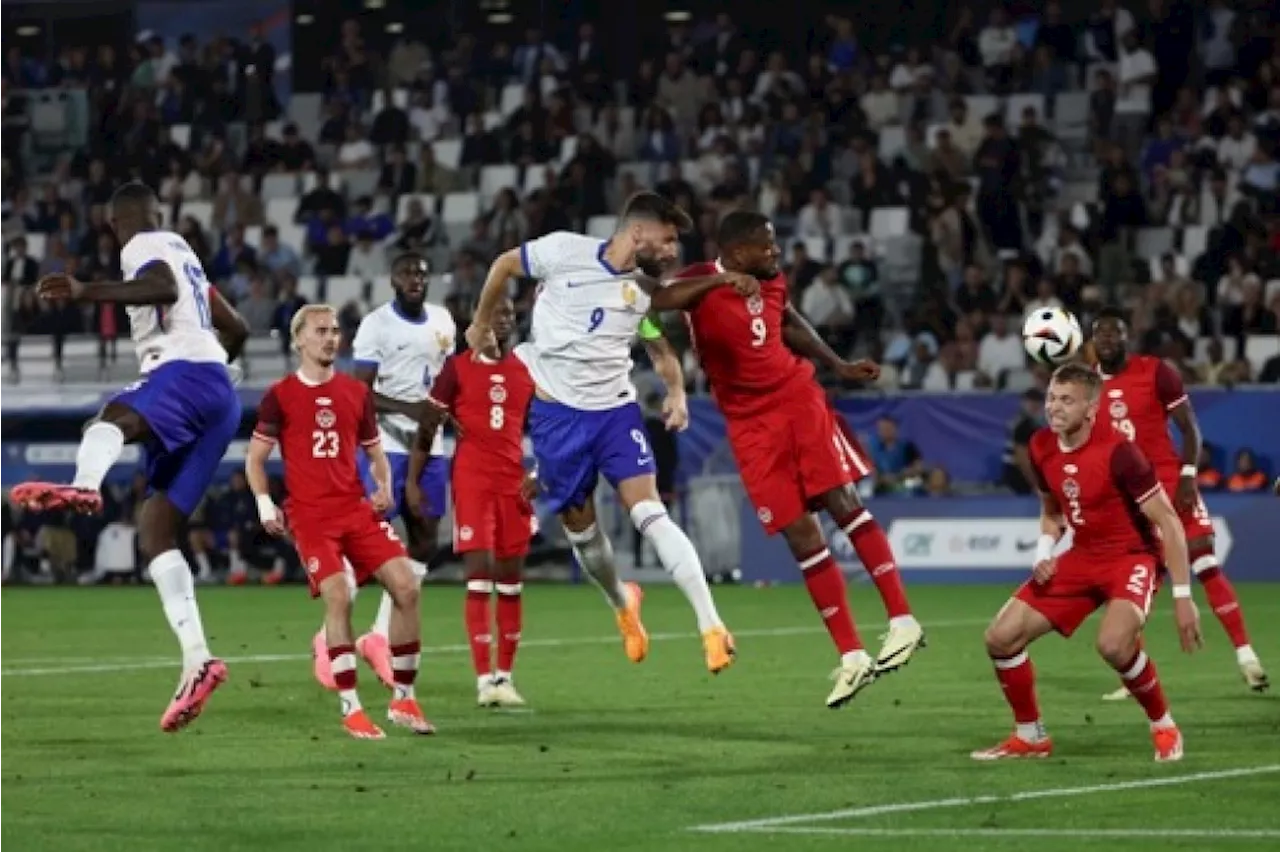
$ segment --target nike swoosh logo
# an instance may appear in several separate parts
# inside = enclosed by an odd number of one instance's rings
[[[1016,540],[1016,547],[1019,552],[1024,552],[1033,550],[1037,547],[1038,543],[1037,541],[1031,541],[1029,542],[1021,540]]]

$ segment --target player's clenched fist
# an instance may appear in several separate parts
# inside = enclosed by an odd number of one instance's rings
[[[1033,568],[1033,577],[1037,583],[1042,584],[1046,583],[1056,574],[1057,562],[1057,558],[1048,558],[1050,559],[1038,561]]]
[[[843,380],[857,382],[874,381],[879,378],[880,368],[877,363],[868,359],[862,359],[854,362],[842,362],[836,370],[838,377]]]
[[[42,277],[37,283],[37,292],[40,298],[47,300],[77,300],[84,291],[84,284],[78,281],[73,277],[59,272]]]
[[[668,394],[663,401],[662,412],[664,422],[668,431],[684,431],[689,426],[689,418],[686,399],[683,394]]]
[[[472,323],[468,328],[465,335],[469,348],[475,353],[493,354],[497,349],[497,343],[496,338],[490,326],[477,323]]]

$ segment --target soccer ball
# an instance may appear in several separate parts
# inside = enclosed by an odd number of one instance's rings
[[[1078,320],[1072,313],[1060,308],[1046,308],[1033,311],[1026,319],[1023,328],[1024,346],[1029,356],[1037,362],[1050,366],[1057,366],[1070,359],[1079,349],[1083,342],[1083,334]]]

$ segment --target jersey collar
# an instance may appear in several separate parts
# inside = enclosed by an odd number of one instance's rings
[[[394,297],[390,302],[391,309],[397,317],[409,323],[418,325],[427,323],[428,313],[425,302],[421,318],[415,318],[404,315]]]
[[[628,274],[629,270],[619,270],[613,267],[605,257],[606,252],[611,243],[611,240],[606,240],[600,243],[597,254],[597,259],[602,268],[611,275],[616,276],[622,276]]]

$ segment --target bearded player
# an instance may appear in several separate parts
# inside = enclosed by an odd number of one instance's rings
[[[923,629],[912,615],[888,540],[872,516],[861,504],[852,484],[871,472],[816,380],[812,359],[825,364],[844,380],[863,381],[875,378],[879,368],[871,362],[848,363],[834,353],[789,302],[787,282],[778,265],[780,254],[772,224],[761,214],[737,210],[724,216],[718,234],[719,260],[690,267],[680,274],[694,279],[728,271],[760,280],[760,294],[745,298],[732,289],[711,284],[679,294],[670,289],[654,295],[654,308],[686,310],[696,349],[709,380],[713,396],[725,417],[730,442],[747,492],[767,533],[783,535],[842,660],[826,705],[835,709],[849,702],[879,675],[905,665],[924,641]],[[891,625],[876,659],[864,649],[850,610],[843,573],[832,556],[813,510],[825,510],[850,540],[882,596]]]
[[[382,739],[385,735],[363,710],[358,694],[355,639],[351,621],[353,594],[348,571],[357,585],[375,578],[391,596],[394,604],[389,627],[394,690],[387,715],[390,722],[420,734],[435,733],[419,707],[414,690],[420,655],[419,585],[400,540],[381,515],[393,502],[391,469],[381,445],[372,392],[363,382],[334,370],[341,334],[335,309],[323,304],[302,307],[291,320],[291,338],[301,360],[297,372],[272,385],[262,400],[246,460],[246,475],[265,531],[284,536],[287,526],[309,578],[312,595],[321,597],[325,605],[326,653],[337,685],[345,730],[356,739]],[[271,499],[265,464],[271,451],[278,444],[282,455],[288,498],[283,515]],[[369,455],[377,490],[368,500],[356,466],[358,445]]]
[[[594,492],[601,475],[614,487],[635,528],[650,542],[663,566],[694,609],[708,670],[717,674],[732,664],[737,649],[719,614],[699,557],[691,541],[669,516],[656,487],[656,467],[631,377],[631,350],[664,266],[677,259],[679,233],[693,226],[686,212],[655,193],[641,192],[626,201],[613,236],[605,241],[560,230],[499,255],[490,268],[467,338],[473,352],[496,351],[493,320],[512,276],[532,277],[541,282],[533,310],[531,339],[513,350],[535,380],[536,392],[527,418],[544,499],[560,518],[580,566],[601,588],[615,613],[628,659],[638,663],[647,657],[649,640],[640,618],[641,587],[620,582],[610,543],[595,519]],[[679,357],[665,340],[644,342],[665,387],[664,414],[668,429],[687,429],[688,414]],[[745,290],[759,289],[750,279],[736,281]],[[718,285],[730,284],[730,276],[719,276]],[[700,284],[695,281],[676,284],[677,289]]]
[[[1142,634],[1155,590],[1161,554],[1172,578],[1175,619],[1183,649],[1189,653],[1201,646],[1199,619],[1191,594],[1189,561],[1182,524],[1150,464],[1136,444],[1098,420],[1103,378],[1083,364],[1067,364],[1055,371],[1045,399],[1048,427],[1035,432],[1028,448],[1041,500],[1040,532],[1032,576],[1001,609],[985,633],[985,644],[1016,724],[1015,733],[994,747],[971,753],[975,760],[1049,756],[1054,749],[1042,722],[1035,689],[1035,673],[1026,650],[1031,643],[1053,630],[1069,638],[1098,607],[1104,609],[1096,642],[1100,655],[1118,674],[1148,716],[1157,762],[1181,759],[1184,740],[1172,717],[1154,665],[1142,648]],[[1065,526],[1072,530],[1073,546],[1056,558],[1052,555]]]
[[[1109,307],[1101,311],[1092,328],[1093,348],[1105,385],[1105,409],[1103,414],[1118,432],[1137,444],[1152,464],[1167,493],[1172,496],[1185,532],[1192,570],[1203,586],[1209,603],[1236,650],[1238,667],[1249,688],[1260,693],[1269,687],[1268,677],[1251,645],[1238,598],[1215,553],[1213,522],[1198,492],[1196,479],[1202,439],[1196,416],[1179,374],[1157,357],[1128,353],[1127,326],[1122,311]],[[1171,419],[1181,436],[1180,454],[1175,448],[1167,427]],[[1126,699],[1129,691],[1121,689],[1104,697],[1110,700]]]
[[[522,630],[522,569],[536,521],[530,501],[536,480],[524,473],[523,427],[535,386],[524,364],[510,352],[516,312],[510,298],[503,298],[493,315],[493,331],[499,347],[496,357],[463,355],[450,358],[433,384],[410,460],[407,496],[411,512],[424,511],[424,497],[416,475],[424,469],[435,438],[445,419],[452,416],[459,428],[452,470],[454,552],[462,555],[468,576],[464,615],[477,681],[477,703],[484,707],[517,707],[526,703],[514,686],[513,666]],[[496,633],[496,670],[492,652]],[[490,602],[496,596],[491,620]]]
[[[419,515],[403,511],[410,452],[418,420],[425,409],[427,391],[456,347],[456,325],[447,307],[425,302],[429,265],[424,256],[410,251],[396,257],[391,266],[392,300],[364,316],[353,341],[353,376],[370,387],[382,442],[392,470],[392,501],[383,518],[399,525],[415,558],[409,562],[420,582],[435,551],[439,521],[445,510],[448,470],[442,441],[438,436],[416,482],[427,498]],[[384,591],[371,629],[357,640],[356,649],[389,689],[394,683],[388,636],[393,600]],[[335,688],[326,653],[324,629],[312,641],[316,679],[328,689]],[[376,489],[368,464],[361,459],[360,472],[368,494]]]

